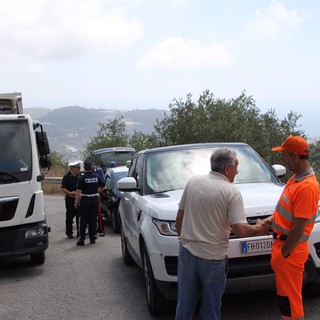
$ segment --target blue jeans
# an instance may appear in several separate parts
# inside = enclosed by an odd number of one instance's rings
[[[228,269],[227,257],[222,260],[208,260],[197,257],[191,254],[187,249],[180,245],[179,251],[178,270],[178,298],[176,310],[176,320],[192,320],[195,309],[200,296],[202,299],[200,310],[200,320],[221,320],[221,300],[225,290],[227,269]]]

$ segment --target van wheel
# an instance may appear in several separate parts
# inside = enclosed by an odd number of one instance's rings
[[[143,246],[142,253],[142,259],[144,275],[145,283],[145,289],[148,308],[151,314],[155,316],[162,315],[169,311],[169,302],[163,295],[158,288],[154,277],[152,268],[147,250],[145,246]]]
[[[32,254],[30,256],[31,260],[31,264],[34,265],[40,265],[44,263],[45,261],[45,252],[40,252],[42,253]]]
[[[111,211],[111,216],[112,226],[114,233],[120,233],[120,228],[119,215],[118,210],[117,208],[113,208]]]
[[[122,254],[123,260],[126,265],[133,265],[134,263],[134,261],[131,255],[128,250],[127,245],[126,239],[124,233],[123,228],[121,228],[121,244]]]

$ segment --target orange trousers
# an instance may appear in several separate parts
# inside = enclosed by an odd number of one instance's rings
[[[281,313],[281,318],[286,319],[304,320],[304,311],[302,297],[302,290],[304,266],[309,254],[307,243],[299,243],[290,254],[287,258],[284,258],[281,252],[282,245],[284,244],[284,241],[278,240],[274,240],[272,250],[271,265],[275,275],[276,286],[277,290],[278,302]]]

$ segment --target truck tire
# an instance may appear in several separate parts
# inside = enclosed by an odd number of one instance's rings
[[[169,301],[165,298],[158,288],[155,280],[149,256],[146,248],[144,244],[142,251],[142,260],[143,268],[145,283],[145,289],[148,308],[150,312],[153,316],[157,316],[162,315],[166,313],[170,310],[170,305]]]
[[[31,264],[34,265],[40,265],[44,263],[45,261],[45,252],[41,252],[36,254],[31,254],[30,256],[31,260]]]
[[[121,244],[122,254],[123,260],[126,265],[133,265],[134,263],[134,261],[132,257],[127,248],[127,244],[123,229],[122,227],[121,230]]]

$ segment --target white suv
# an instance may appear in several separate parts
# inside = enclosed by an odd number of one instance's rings
[[[283,188],[277,176],[285,176],[286,168],[280,165],[275,165],[270,168],[265,162],[249,145],[242,143],[210,143],[175,146],[152,149],[139,152],[134,155],[129,170],[128,177],[121,179],[118,183],[118,188],[123,192],[119,209],[121,221],[121,236],[122,254],[124,262],[129,265],[135,263],[144,269],[147,302],[150,313],[156,315],[163,313],[170,304],[168,300],[175,300],[177,292],[177,268],[179,243],[175,227],[175,220],[179,202],[184,188],[189,178],[195,174],[208,173],[210,169],[210,157],[215,148],[227,147],[236,151],[239,162],[238,173],[234,182],[242,193],[248,223],[255,224],[256,218],[265,218],[272,214]],[[274,286],[274,278],[270,263],[270,255],[273,239],[272,235],[249,238],[237,238],[231,233],[228,253],[229,261],[229,268],[227,284],[227,292],[243,291],[260,287]],[[319,279],[320,263],[320,219],[318,215],[314,230],[309,240],[310,256],[306,266],[305,278],[306,282],[315,282]]]

